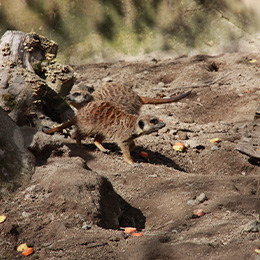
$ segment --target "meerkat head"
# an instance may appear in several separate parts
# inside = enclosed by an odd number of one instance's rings
[[[66,96],[66,98],[70,104],[77,108],[77,109],[85,105],[89,102],[93,100],[93,96],[91,95],[94,91],[94,88],[92,87],[87,87],[83,90],[79,89],[73,90],[70,92],[70,94]]]
[[[163,122],[158,118],[154,116],[148,115],[144,115],[146,116],[142,116],[138,117],[136,125],[136,131],[138,135],[148,134],[153,132],[157,131],[165,126],[165,123]]]

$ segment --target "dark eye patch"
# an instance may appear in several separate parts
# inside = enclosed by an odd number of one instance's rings
[[[142,130],[144,127],[144,123],[141,119],[138,123],[139,126]]]
[[[81,95],[79,92],[75,92],[71,95],[74,97],[77,97]]]
[[[158,119],[153,119],[149,121],[151,122],[150,123],[154,124],[154,125],[158,124],[159,120],[158,122]]]

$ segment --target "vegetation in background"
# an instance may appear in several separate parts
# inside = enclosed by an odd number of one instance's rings
[[[26,32],[35,32],[45,36],[57,42],[60,48],[58,57],[65,62],[78,63],[90,58],[95,59],[111,57],[118,53],[129,55],[143,54],[155,51],[174,51],[178,53],[189,52],[196,48],[203,52],[215,44],[241,37],[244,32],[253,32],[258,27],[258,19],[252,10],[248,10],[241,0],[135,0],[56,0],[49,1],[42,0],[2,0],[0,4],[0,35],[4,34],[6,30],[20,30]]]

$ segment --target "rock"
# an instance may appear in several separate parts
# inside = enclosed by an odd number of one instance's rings
[[[219,149],[219,147],[215,145],[213,146],[212,146],[211,150],[214,151],[220,150]]]
[[[194,200],[188,200],[187,203],[187,205],[192,206],[196,205],[196,201]]]
[[[48,200],[43,200],[42,203],[48,203],[50,208],[55,209],[55,214],[66,214],[66,210],[71,213],[68,217],[72,222],[76,215],[80,215],[84,217],[84,222],[98,225],[104,228],[108,228],[117,229],[119,226],[119,217],[121,213],[118,197],[119,197],[114,190],[112,185],[107,178],[85,168],[85,161],[78,157],[70,157],[65,158],[56,158],[48,161],[45,167],[38,167],[33,177],[32,182],[42,186],[44,191],[48,193]],[[83,221],[81,225],[83,226]]]
[[[202,145],[198,142],[198,141],[190,139],[191,140],[188,140],[185,142],[187,147],[190,147],[194,149],[200,147],[204,146]]]
[[[11,190],[14,190],[21,186],[24,186],[29,181],[31,177],[34,172],[35,166],[35,160],[33,155],[25,148],[24,139],[22,134],[19,128],[0,107],[0,141],[1,145],[0,162],[0,182],[1,186],[5,187]]]
[[[190,200],[187,201],[187,205],[191,206],[198,205],[198,204],[202,203],[207,200],[207,198],[205,194],[206,193],[201,193],[199,196],[194,199]]]
[[[110,77],[106,77],[101,80],[106,83],[111,82],[114,80]]]
[[[187,140],[188,138],[187,132],[182,131],[178,131],[178,136],[180,140]]]
[[[260,228],[260,222],[256,221],[258,220],[254,220],[252,221],[251,221],[247,224],[244,226],[243,230],[247,232],[259,232]]]
[[[206,193],[201,193],[196,199],[197,202],[202,203],[207,200],[207,198],[205,194]]]
[[[165,85],[165,83],[163,82],[159,82],[158,85],[159,88],[163,88]]]

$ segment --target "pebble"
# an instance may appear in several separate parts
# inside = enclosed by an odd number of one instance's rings
[[[22,212],[22,217],[24,218],[28,218],[31,214],[27,212]]]
[[[178,136],[180,140],[187,140],[188,139],[187,132],[182,131],[178,131]]]
[[[211,148],[212,151],[216,151],[220,148],[219,147],[215,145]]]
[[[260,222],[256,221],[258,220],[252,220],[254,221],[250,221],[249,223],[245,225],[243,230],[247,232],[259,232],[260,228]]]
[[[187,203],[187,205],[192,206],[196,205],[196,201],[194,200],[188,200]]]
[[[159,82],[158,85],[159,88],[163,88],[165,85],[165,83],[163,82]]]
[[[110,77],[106,77],[101,80],[104,82],[112,82],[114,80]]]
[[[196,201],[199,201],[197,202],[202,203],[207,200],[207,198],[205,194],[206,193],[201,193],[196,199]]]
[[[89,225],[84,222],[82,228],[82,229],[86,230],[91,229],[91,225]]]
[[[202,203],[207,200],[207,198],[205,194],[206,193],[202,193],[194,199],[190,200],[187,201],[187,205],[192,206],[197,205],[201,203]]]
[[[199,142],[192,140],[187,140],[186,142],[186,146],[193,148],[196,148],[202,146]]]

